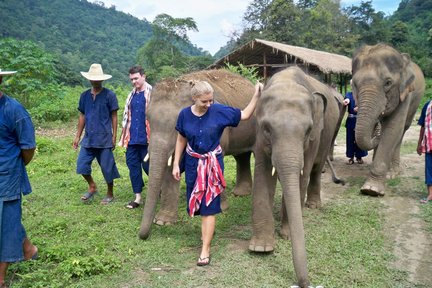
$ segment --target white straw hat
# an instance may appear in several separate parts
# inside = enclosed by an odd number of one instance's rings
[[[0,68],[0,76],[9,75],[11,75],[17,72],[18,71],[2,71]]]
[[[104,74],[102,68],[103,67],[99,64],[97,64],[95,63],[91,65],[88,72],[80,72],[82,76],[91,81],[103,81],[111,78],[112,76],[108,74]]]

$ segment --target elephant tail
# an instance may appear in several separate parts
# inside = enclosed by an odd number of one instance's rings
[[[332,181],[337,184],[345,185],[345,181],[337,176],[334,168],[332,164],[329,156],[327,156],[326,161],[326,162],[330,168],[332,175]]]

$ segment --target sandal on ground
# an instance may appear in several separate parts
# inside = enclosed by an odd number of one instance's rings
[[[426,196],[426,198],[422,198],[420,201],[420,203],[425,204],[430,203],[428,202],[432,202],[432,199],[428,199]]]
[[[88,191],[81,196],[81,200],[84,202],[86,202],[91,199],[92,199],[92,198],[97,192],[98,191],[92,192],[88,192]]]
[[[354,160],[351,158],[350,158],[347,163],[347,165],[351,165],[354,164]]]
[[[206,257],[203,258],[199,257],[197,264],[197,266],[206,266],[210,264],[210,260],[211,260],[210,256]]]
[[[114,197],[109,197],[107,196],[103,198],[101,202],[102,205],[106,205],[114,201]]]
[[[364,162],[362,158],[358,158],[356,159],[358,164],[363,164]]]
[[[134,201],[130,201],[126,206],[126,208],[130,209],[134,209],[139,207],[140,205],[141,204]]]

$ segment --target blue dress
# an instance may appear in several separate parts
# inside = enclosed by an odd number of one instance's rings
[[[346,156],[349,158],[361,158],[367,156],[368,152],[365,150],[361,150],[357,145],[355,139],[355,128],[356,124],[357,112],[353,110],[356,106],[355,101],[353,97],[352,92],[348,92],[345,97],[345,99],[349,99],[350,101],[347,107],[348,115],[346,122]]]
[[[236,127],[239,123],[241,119],[241,111],[240,109],[220,104],[212,104],[204,115],[198,117],[192,113],[191,107],[184,108],[180,113],[177,120],[176,129],[182,136],[186,138],[188,143],[195,152],[202,154],[212,151],[219,146],[221,137],[225,127],[229,126]],[[198,159],[184,153],[182,163],[184,165],[187,197],[188,204],[197,176],[197,169]],[[220,195],[211,202],[208,207],[203,200],[199,210],[195,212],[195,215],[213,215],[221,212],[220,203]],[[223,155],[219,154],[217,158],[222,171],[224,170]],[[189,215],[189,209],[187,206],[187,211]]]

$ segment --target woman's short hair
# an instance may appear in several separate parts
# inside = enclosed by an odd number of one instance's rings
[[[206,94],[213,93],[214,91],[214,90],[210,84],[206,81],[190,81],[191,90],[191,94],[193,98],[194,97]]]

